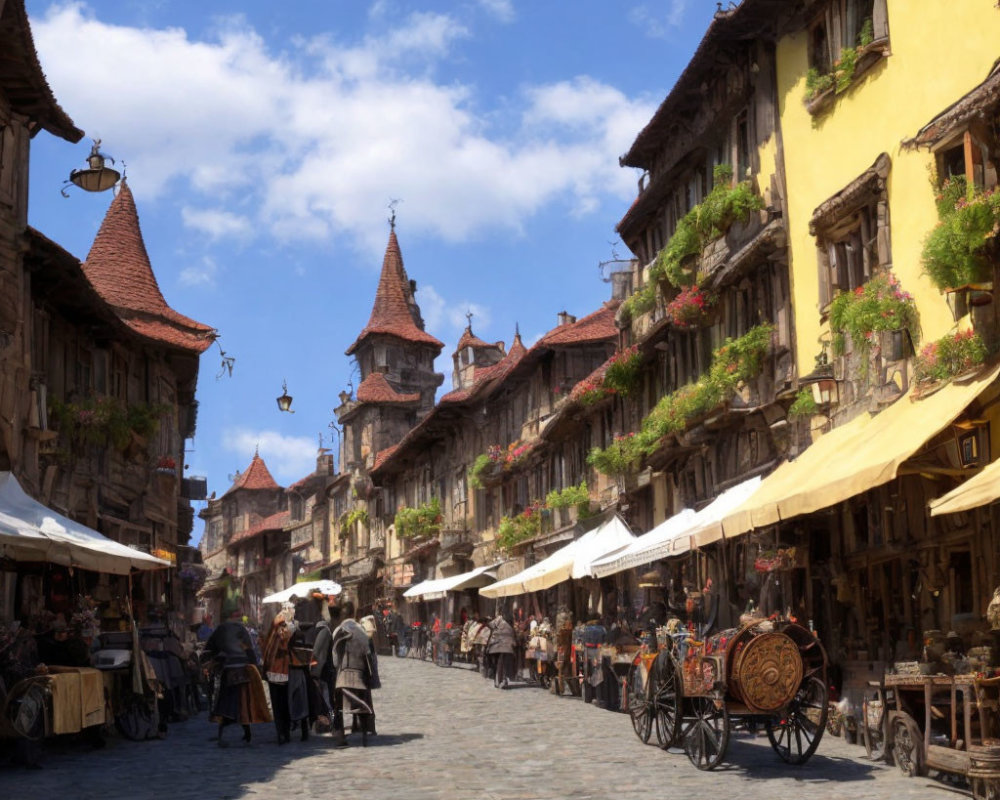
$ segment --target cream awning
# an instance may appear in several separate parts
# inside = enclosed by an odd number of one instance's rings
[[[579,578],[591,575],[592,566],[595,561],[630,544],[635,538],[628,527],[620,517],[616,516],[557,551],[542,561],[512,576],[480,590],[480,595],[491,598],[508,597],[546,589],[572,578]]]
[[[455,592],[470,588],[477,588],[485,586],[495,581],[497,565],[492,564],[477,568],[467,572],[456,575],[422,582],[403,593],[405,597],[417,598],[426,601],[442,599],[446,597],[448,592]]]
[[[691,549],[692,539],[709,525],[717,524],[723,517],[744,502],[758,489],[762,481],[758,475],[725,491],[698,513],[690,509],[685,509],[661,523],[646,534],[637,538],[622,551],[594,562],[593,571],[598,578],[611,575],[649,563],[685,553]]]
[[[757,528],[826,508],[894,479],[901,465],[928,441],[950,425],[1000,375],[1000,368],[992,367],[975,380],[948,384],[930,396],[916,401],[912,391],[875,416],[864,414],[822,436],[793,461],[785,462],[763,481],[758,491],[718,524],[694,536],[698,544],[706,544],[726,536],[736,536]]]
[[[143,570],[170,567],[171,563],[110,539],[96,531],[56,512],[27,495],[11,472],[0,471],[0,556],[19,561],[41,561],[77,567],[97,572],[120,574],[128,574],[132,568]]]
[[[994,461],[974,476],[970,478],[948,493],[929,502],[931,516],[964,511],[990,503],[1000,498],[1000,461]]]

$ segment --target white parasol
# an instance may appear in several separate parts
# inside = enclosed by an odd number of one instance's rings
[[[285,589],[263,598],[261,603],[281,603],[289,601],[294,597],[305,598],[314,593],[318,593],[328,596],[339,595],[342,591],[341,585],[331,580],[323,579],[296,583]]]

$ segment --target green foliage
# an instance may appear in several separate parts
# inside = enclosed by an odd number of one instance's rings
[[[871,44],[874,40],[873,20],[869,17],[864,22],[858,37],[858,48],[864,48]]]
[[[957,375],[975,368],[983,364],[988,354],[988,349],[979,335],[970,330],[948,335],[926,345],[917,356],[914,366],[914,379],[919,383],[949,380]]]
[[[911,295],[901,289],[895,276],[891,272],[873,278],[852,292],[841,292],[833,301],[830,308],[830,325],[833,336],[834,351],[838,356],[845,352],[845,334],[849,335],[853,344],[861,353],[863,369],[867,369],[867,357],[872,345],[877,342],[879,333],[884,331],[907,330],[913,342],[919,341],[919,318],[915,303]]]
[[[342,514],[340,520],[341,534],[344,538],[349,535],[351,531],[357,523],[367,526],[369,522],[369,518],[368,511],[362,507],[358,507]]]
[[[829,73],[820,73],[818,69],[811,66],[807,72],[806,81],[806,94],[807,100],[811,100],[824,93],[834,86],[835,81],[833,75]]]
[[[586,481],[582,481],[578,486],[569,486],[561,490],[553,490],[548,493],[546,497],[545,504],[546,508],[554,509],[567,508],[571,506],[580,506],[584,504],[589,504],[590,498]]]
[[[1000,193],[995,191],[983,192],[973,187],[967,187],[964,177],[958,176],[945,181],[935,198],[940,221],[925,239],[922,254],[923,269],[939,289],[949,289],[992,280],[992,270],[989,255],[996,247],[996,236],[1000,228]]]
[[[495,537],[496,545],[503,550],[508,550],[515,545],[537,536],[541,528],[541,514],[538,505],[531,505],[523,512],[511,518],[506,516],[502,517],[498,526]]]
[[[656,302],[656,284],[652,280],[623,301],[623,312],[629,319],[634,319],[653,309]]]
[[[836,87],[836,91],[838,94],[847,90],[850,86],[853,80],[856,69],[858,56],[858,50],[855,48],[846,47],[841,50],[840,57],[834,65],[834,76]]]
[[[872,43],[874,39],[873,24],[871,18],[867,18],[859,33],[856,47],[842,47],[839,57],[834,63],[830,73],[820,73],[816,67],[810,67],[806,75],[806,101],[809,102],[833,88],[839,94],[847,90],[853,82],[857,67],[857,63],[863,49]]]
[[[130,432],[146,438],[156,432],[161,418],[173,410],[169,404],[149,404],[139,403],[126,407],[114,397],[103,396],[98,398],[88,397],[77,403],[65,403],[53,398],[49,404],[49,417],[54,423],[56,428],[73,443],[84,446],[113,447],[118,450],[125,450],[131,442]]]
[[[443,519],[439,499],[435,497],[428,502],[415,508],[405,507],[400,507],[396,514],[394,522],[396,534],[402,540],[426,536],[436,535],[440,530]]]
[[[773,325],[763,324],[755,327],[737,339],[729,339],[715,351],[710,368],[695,383],[689,384],[662,398],[643,421],[639,432],[617,437],[606,449],[594,448],[588,456],[588,463],[604,475],[623,475],[635,470],[642,457],[653,453],[664,436],[682,431],[694,420],[722,404],[741,384],[761,373],[770,347]]]
[[[468,471],[469,485],[475,489],[483,489],[482,477],[485,472],[492,468],[495,462],[485,453],[477,456],[473,464]]]
[[[603,388],[623,396],[628,396],[635,388],[639,381],[642,358],[637,346],[633,345],[615,354],[607,368],[603,381]]]
[[[788,418],[793,418],[810,417],[818,413],[819,408],[813,396],[812,390],[808,387],[804,387],[797,393],[796,398],[790,407],[788,413]]]

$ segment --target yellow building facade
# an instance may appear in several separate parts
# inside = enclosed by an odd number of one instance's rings
[[[924,239],[937,222],[932,174],[940,167],[940,153],[904,145],[925,125],[986,79],[1000,54],[1000,10],[994,0],[963,0],[953,3],[930,0],[835,0],[811,5],[803,24],[781,35],[777,47],[777,82],[787,190],[787,225],[790,249],[791,289],[795,311],[796,357],[802,375],[831,338],[825,310],[831,297],[820,285],[827,267],[816,231],[817,210],[870,170],[883,153],[889,158],[884,190],[888,203],[889,265],[904,289],[914,296],[920,315],[922,343],[946,335],[956,324],[945,296],[924,273],[920,257]],[[853,37],[858,69],[847,87],[835,87],[817,101],[807,102],[809,69],[837,69],[834,61]],[[875,30],[863,31],[865,13],[875,15]]]

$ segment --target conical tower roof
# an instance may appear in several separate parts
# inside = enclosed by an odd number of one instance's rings
[[[397,238],[393,228],[390,233],[374,302],[368,323],[351,346],[346,351],[347,356],[353,354],[364,339],[373,334],[385,334],[395,336],[408,342],[431,345],[439,350],[443,348],[443,343],[425,331],[405,270]]]
[[[141,335],[165,344],[200,353],[209,347],[215,338],[216,330],[174,311],[166,302],[157,283],[142,236],[133,195],[126,181],[122,180],[120,187],[109,208],[83,266],[84,273],[100,295],[127,325]]]
[[[249,467],[239,475],[230,488],[223,496],[240,489],[253,490],[268,490],[281,489],[270,473],[263,459],[256,450]]]

